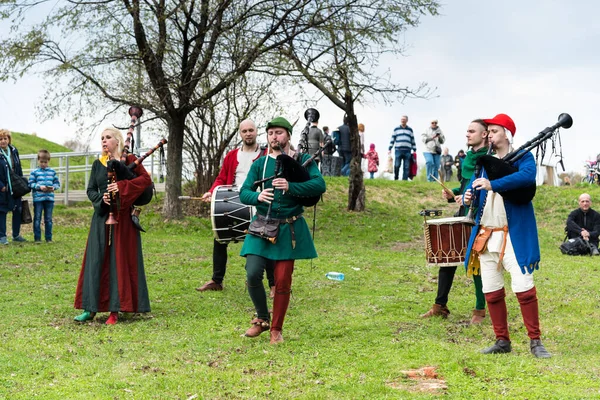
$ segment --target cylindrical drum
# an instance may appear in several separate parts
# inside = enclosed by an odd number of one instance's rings
[[[469,239],[471,234],[472,224],[466,223],[466,217],[453,217],[427,220],[424,227],[426,257],[428,265],[432,265],[441,267],[448,266],[455,266],[464,263]]]
[[[226,185],[216,187],[213,191],[211,199],[211,216],[212,226],[215,238],[218,242],[223,243],[243,241],[247,230],[254,213],[253,208],[242,203],[239,198],[239,190],[236,186]]]

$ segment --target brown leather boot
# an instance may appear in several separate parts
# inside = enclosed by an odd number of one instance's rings
[[[282,336],[281,331],[277,330],[271,330],[270,333],[270,344],[275,344],[282,343],[284,340]]]
[[[421,315],[420,317],[423,318],[429,318],[435,316],[439,316],[443,318],[447,318],[450,313],[449,309],[445,305],[443,306],[438,304],[434,304],[432,308],[427,312],[426,313]]]
[[[507,318],[508,318],[506,302],[505,301],[505,289],[503,288],[490,293],[485,293],[486,302],[492,325],[497,341],[501,341],[510,343],[510,341]],[[499,347],[503,347],[503,345],[498,345]]]
[[[270,326],[269,321],[267,321],[257,318],[256,318],[251,321],[252,326],[245,332],[245,336],[248,337],[256,337],[260,335],[261,333],[270,329]]]
[[[195,289],[200,292],[207,291],[222,291],[223,287],[222,283],[217,283],[212,280],[210,280],[202,286]]]
[[[486,315],[486,313],[485,309],[481,310],[474,309],[472,313],[472,317],[470,323],[471,324],[480,324],[484,319]]]

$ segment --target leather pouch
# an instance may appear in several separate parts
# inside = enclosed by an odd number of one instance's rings
[[[482,253],[485,251],[487,244],[494,229],[481,226],[472,246],[472,250],[478,253]]]
[[[268,219],[261,215],[257,215],[256,219],[251,222],[248,229],[248,234],[250,234],[262,238],[269,241],[274,244],[276,241],[279,230],[280,221],[275,219]]]

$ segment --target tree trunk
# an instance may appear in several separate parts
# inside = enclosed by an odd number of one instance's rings
[[[181,194],[182,178],[182,155],[185,121],[186,115],[177,115],[176,117],[172,117],[168,122],[169,133],[168,142],[166,192],[166,196],[163,209],[163,216],[168,219],[180,219],[182,215],[181,201],[178,199]]]
[[[350,167],[348,201],[348,210],[353,211],[364,211],[366,198],[365,197],[364,177],[361,165],[362,163],[362,154],[360,150],[360,139],[358,129],[357,117],[354,113],[353,103],[352,98],[346,100],[346,112],[350,129],[352,157]]]

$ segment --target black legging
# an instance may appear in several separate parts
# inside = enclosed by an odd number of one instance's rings
[[[215,238],[213,246],[213,271],[212,280],[221,285],[225,276],[228,256],[227,255],[227,249],[228,243],[220,243]],[[274,263],[269,260],[265,269],[267,277],[269,283],[269,287],[275,286],[274,271]]]

